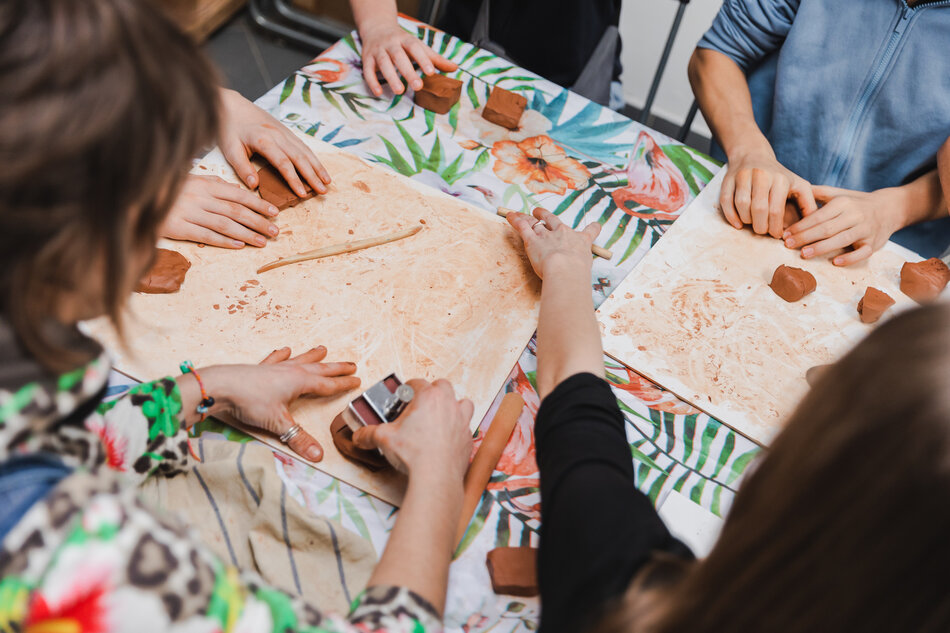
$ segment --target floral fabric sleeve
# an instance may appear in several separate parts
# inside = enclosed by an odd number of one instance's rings
[[[189,457],[188,436],[183,421],[181,396],[176,382],[171,376],[162,379],[133,386],[122,398],[101,404],[95,413],[86,420],[86,427],[99,437],[106,451],[106,463],[111,469],[126,473],[132,477],[141,480],[154,473],[170,476],[182,471],[187,466]]]
[[[33,508],[9,535],[0,554],[0,630],[58,630],[127,632],[156,631],[247,633],[373,633],[424,633],[441,630],[440,618],[424,600],[402,587],[371,587],[357,600],[349,617],[329,615],[287,593],[264,585],[256,575],[239,573],[234,567],[224,564],[179,525],[156,516],[136,500],[133,490],[122,489],[114,478],[80,473],[65,480],[46,500]]]

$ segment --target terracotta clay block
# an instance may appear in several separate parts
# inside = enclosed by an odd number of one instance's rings
[[[191,265],[190,261],[176,251],[164,249],[158,249],[151,268],[145,277],[140,280],[135,288],[135,292],[151,294],[164,294],[177,292],[180,288]]]
[[[935,300],[950,281],[950,269],[941,259],[931,258],[918,263],[906,262],[901,269],[901,277],[900,290],[909,297],[919,303],[924,303]]]
[[[781,265],[774,271],[770,287],[777,295],[788,302],[795,302],[814,291],[817,286],[814,276],[804,270],[783,265]]]
[[[868,287],[864,296],[859,302],[857,306],[857,310],[863,323],[875,323],[888,308],[895,304],[895,300],[882,291],[872,287]]]
[[[376,451],[361,449],[354,445],[352,439],[352,431],[347,425],[341,414],[338,414],[331,424],[331,433],[334,445],[343,457],[360,465],[374,472],[391,467],[389,463],[381,454]]]
[[[538,595],[537,566],[537,549],[529,547],[501,547],[492,550],[488,553],[486,562],[491,579],[493,590],[496,594],[527,597]]]
[[[261,168],[258,172],[259,183],[258,190],[261,198],[277,207],[279,211],[283,210],[315,195],[314,190],[303,180],[308,195],[300,197],[288,186],[283,177],[274,167],[268,164]]]
[[[446,114],[459,99],[461,94],[462,81],[439,74],[423,76],[423,87],[414,94],[414,102],[421,107],[438,114]]]
[[[496,86],[492,90],[482,113],[484,119],[511,130],[517,129],[528,100],[523,96]]]

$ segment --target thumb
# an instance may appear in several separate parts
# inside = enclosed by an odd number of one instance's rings
[[[846,190],[831,186],[815,185],[810,188],[813,198],[816,202],[827,203],[836,197],[848,192]]]
[[[220,147],[223,155],[239,177],[250,189],[254,189],[259,185],[257,173],[249,159],[248,152],[238,138],[221,139]]]
[[[353,433],[352,440],[356,447],[365,450],[373,450],[379,448],[382,442],[385,431],[386,425],[372,425],[362,427]]]
[[[602,227],[599,222],[593,222],[585,227],[582,232],[589,237],[590,237],[592,242],[594,241],[601,231]]]
[[[303,458],[312,462],[318,462],[322,460],[323,454],[323,449],[317,440],[305,430],[301,427],[300,431],[286,443],[288,447]],[[281,433],[285,433],[291,429],[296,423],[288,410],[283,416],[285,421],[286,426]]]

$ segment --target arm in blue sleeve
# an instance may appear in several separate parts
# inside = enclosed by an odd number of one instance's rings
[[[725,0],[711,27],[700,40],[697,46],[718,51],[728,56],[747,72],[769,54],[780,48],[791,27],[799,7],[801,0]]]

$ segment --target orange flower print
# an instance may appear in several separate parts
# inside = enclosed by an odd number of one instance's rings
[[[646,404],[649,408],[678,415],[690,415],[700,413],[698,409],[680,400],[672,393],[663,389],[631,370],[624,368],[628,379],[626,384],[619,381],[610,380],[611,384],[622,390],[627,391]]]
[[[339,60],[322,57],[318,57],[313,60],[303,71],[308,77],[322,83],[336,83],[345,77],[349,70],[349,66],[343,62]],[[312,68],[318,65],[328,65],[332,68]]]
[[[628,185],[613,192],[612,196],[614,201],[620,209],[633,216],[648,219],[674,220],[687,200],[688,187],[681,172],[646,131],[640,133],[631,154],[630,162],[627,169]],[[625,205],[630,201],[650,208],[643,212],[632,211]]]
[[[529,191],[537,194],[548,193],[564,194],[567,189],[577,189],[589,181],[591,173],[582,164],[566,155],[563,149],[554,143],[548,136],[541,135],[528,138],[518,142],[508,140],[498,141],[493,145],[492,154],[497,159],[493,167],[494,173],[505,182],[513,184],[524,184]]]

